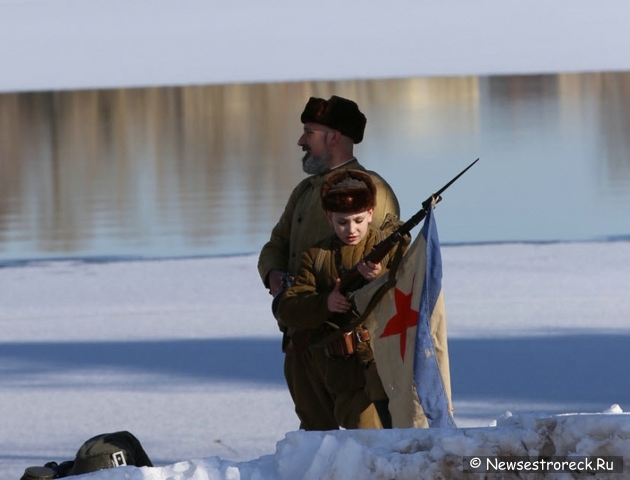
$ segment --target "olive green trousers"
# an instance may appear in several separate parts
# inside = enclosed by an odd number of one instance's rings
[[[289,390],[295,405],[295,410],[300,422],[300,428],[306,430],[334,430],[340,427],[347,429],[361,429],[382,428],[378,413],[366,388],[366,365],[355,355],[343,360],[325,357],[324,348],[312,346],[299,356],[289,343],[285,351],[284,373]]]

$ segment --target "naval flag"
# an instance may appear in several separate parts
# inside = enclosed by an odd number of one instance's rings
[[[412,244],[402,259],[398,268],[389,274],[395,275],[395,283],[369,312],[363,324],[370,332],[376,365],[389,400],[389,407],[394,428],[425,427],[455,427],[452,411],[444,299],[441,286],[442,268],[439,240],[433,210],[429,209],[421,233]],[[372,297],[388,280],[388,273],[354,293],[353,298],[359,313],[365,312]]]

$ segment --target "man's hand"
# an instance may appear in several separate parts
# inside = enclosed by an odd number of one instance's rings
[[[378,277],[381,271],[381,263],[373,263],[365,260],[361,260],[357,265],[357,269],[361,274],[368,282],[373,280]]]
[[[335,313],[345,313],[350,310],[352,303],[339,291],[340,287],[340,280],[341,279],[337,278],[334,289],[329,295],[327,299],[327,306],[329,311]]]
[[[284,289],[284,280],[285,272],[276,269],[272,269],[268,275],[269,286],[270,290],[270,294],[275,297],[279,293]]]

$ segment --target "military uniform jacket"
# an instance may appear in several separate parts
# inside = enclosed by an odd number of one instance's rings
[[[346,245],[334,234],[319,242],[304,252],[299,270],[294,285],[285,292],[279,306],[279,313],[282,320],[291,330],[316,329],[333,316],[342,315],[353,316],[351,312],[345,314],[331,313],[327,306],[327,299],[342,271],[350,269],[372,250],[374,246],[392,233],[402,223],[395,219],[386,222],[382,229],[377,229],[370,225],[364,238],[356,245]],[[386,272],[395,251],[395,248],[381,260],[381,275]]]
[[[333,228],[328,222],[321,204],[320,193],[321,186],[327,176],[338,169],[353,169],[365,171],[372,177],[377,189],[377,196],[376,205],[373,215],[372,225],[380,226],[388,213],[400,216],[399,203],[391,187],[384,179],[374,172],[367,170],[354,159],[332,170],[321,175],[315,175],[308,177],[298,184],[292,193],[278,222],[272,231],[270,239],[263,247],[259,256],[258,269],[265,286],[269,287],[268,280],[268,275],[271,270],[276,269],[296,275],[300,264],[302,253],[318,241],[334,233]]]

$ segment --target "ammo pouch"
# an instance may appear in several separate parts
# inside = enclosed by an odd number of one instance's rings
[[[347,358],[355,353],[357,348],[358,343],[364,343],[370,341],[370,336],[368,330],[364,329],[354,330],[348,332],[344,332],[341,336],[330,341],[325,345],[324,350],[327,357],[332,358]]]

